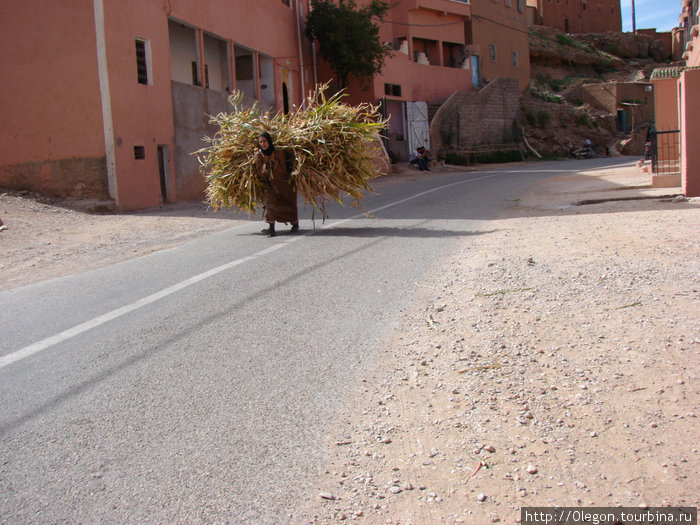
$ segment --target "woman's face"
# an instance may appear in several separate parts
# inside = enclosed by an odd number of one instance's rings
[[[258,143],[261,149],[265,150],[269,148],[269,144],[267,139],[264,137],[259,137],[258,139]]]

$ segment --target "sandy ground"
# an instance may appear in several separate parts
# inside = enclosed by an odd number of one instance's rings
[[[681,191],[648,189],[648,176],[635,167],[552,177],[522,198],[515,210],[494,223],[493,233],[469,238],[458,255],[439,264],[424,282],[415,283],[422,299],[402,315],[399,328],[378,348],[381,360],[359,386],[352,406],[329,425],[326,474],[290,521],[296,523],[448,524],[519,523],[522,506],[617,506],[700,505],[698,421],[700,326],[700,200],[661,198]],[[0,289],[7,289],[144,254],[236,224],[229,216],[207,211],[204,205],[183,204],[135,214],[90,215],[8,194],[0,196],[0,217],[8,228],[0,233]]]
[[[0,232],[0,291],[52,278],[60,277],[104,266],[178,245],[200,236],[233,227],[241,222],[228,212],[215,212],[202,203],[178,203],[134,213],[87,213],[65,206],[51,199],[35,196],[22,196],[15,192],[0,193],[0,217],[6,229]]]

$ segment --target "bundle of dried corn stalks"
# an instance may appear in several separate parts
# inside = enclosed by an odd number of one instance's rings
[[[310,94],[303,106],[290,115],[261,113],[257,104],[248,109],[241,108],[242,93],[236,91],[228,98],[234,109],[232,113],[221,113],[213,117],[210,122],[219,126],[219,130],[213,138],[204,138],[210,145],[196,152],[199,157],[207,183],[207,200],[214,209],[235,207],[249,213],[253,212],[264,203],[266,187],[255,172],[254,164],[257,153],[257,136],[264,131],[270,132],[276,148],[284,150],[293,161],[292,179],[304,200],[325,216],[325,200],[331,198],[341,202],[345,193],[354,199],[353,205],[357,206],[365,191],[372,191],[369,180],[380,175],[376,161],[383,152],[378,135],[388,122],[378,114],[376,107],[366,104],[352,106],[342,103],[343,93],[338,93],[329,98],[324,97],[328,85],[321,85]]]

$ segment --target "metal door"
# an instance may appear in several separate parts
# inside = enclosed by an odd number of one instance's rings
[[[474,87],[478,88],[480,83],[479,74],[479,57],[476,55],[470,55],[471,62],[472,78],[472,83]]]
[[[680,152],[681,148],[680,141],[680,130],[657,131],[653,128],[649,134],[649,140],[651,143],[651,157],[652,173],[659,175],[663,175],[676,174],[681,172],[681,163]]]
[[[420,146],[430,149],[430,140],[428,116],[428,107],[427,102],[421,101],[415,102],[406,102],[406,118],[408,142],[409,153],[413,151]]]

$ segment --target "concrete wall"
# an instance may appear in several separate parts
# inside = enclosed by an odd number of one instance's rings
[[[517,121],[519,112],[519,86],[516,79],[496,79],[479,91],[460,91],[453,94],[440,108],[435,115],[430,126],[431,142],[435,154],[458,150],[467,151],[477,145],[490,144],[501,144],[513,141],[517,138],[513,135],[514,125]]]
[[[213,137],[218,129],[209,123],[209,115],[215,115],[221,112],[229,112],[233,108],[228,104],[226,94],[182,83],[172,82],[172,91],[174,122],[174,131],[175,187],[180,200],[196,200],[203,199],[206,187],[205,179],[200,170],[200,165],[194,152],[209,145],[201,139],[205,136]]]

